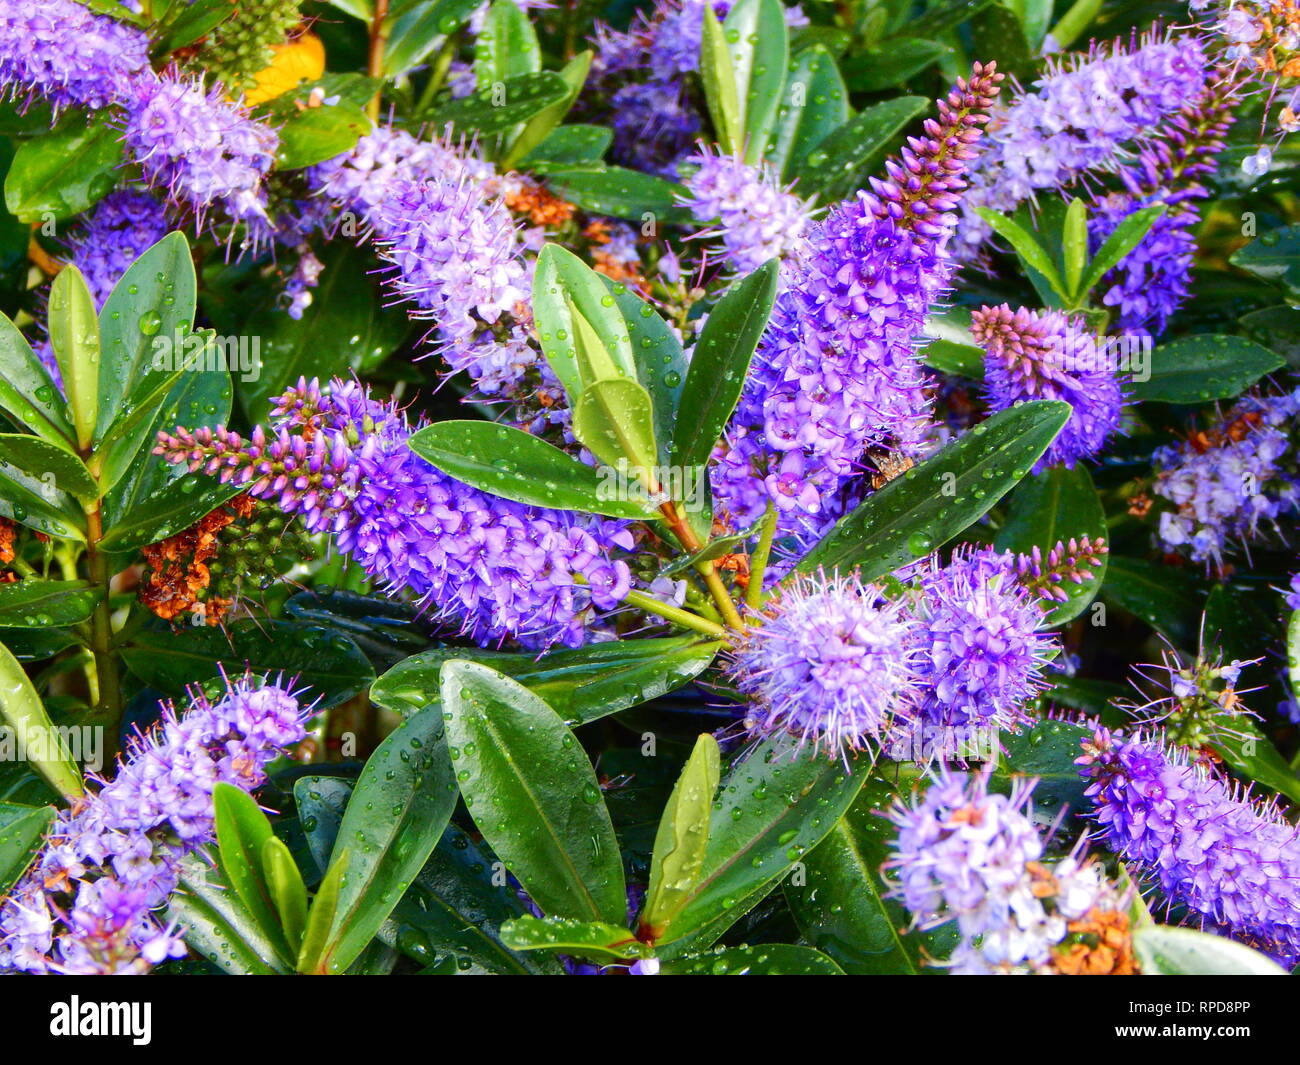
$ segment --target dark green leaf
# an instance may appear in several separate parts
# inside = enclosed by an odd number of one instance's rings
[[[342,777],[307,775],[300,777],[294,782],[293,794],[301,825],[310,851],[319,871],[323,874],[328,867],[330,857],[346,807],[354,788],[354,781]]]
[[[513,76],[489,88],[450,102],[430,114],[429,121],[433,127],[441,129],[449,123],[455,126],[458,133],[476,133],[483,135],[502,132],[526,121],[549,107],[566,99],[570,91],[569,86],[559,74],[548,71]]]
[[[678,410],[678,421],[692,430],[674,440],[671,463],[673,467],[689,468],[705,465],[733,412],[742,390],[753,354],[768,322],[779,279],[779,265],[774,259],[731,287],[710,313],[706,326],[694,350]]]
[[[347,968],[383,925],[432,852],[447,825],[455,805],[456,791],[441,712],[435,708],[410,717],[391,733],[368,760],[353,791],[338,832],[331,864],[340,863],[345,870],[326,943],[314,957],[315,967],[338,973]],[[345,850],[351,857],[344,862],[342,854]]]
[[[798,163],[831,133],[849,120],[850,114],[847,90],[833,56],[822,45],[814,45],[796,56],[790,66],[765,158],[769,167],[787,181],[793,177]]]
[[[78,624],[88,619],[101,596],[101,591],[80,580],[39,580],[34,578],[10,583],[0,583],[0,628],[43,628]]]
[[[181,8],[154,43],[152,50],[153,54],[165,56],[179,49],[199,41],[234,13],[236,7],[228,0],[196,0],[191,5]]]
[[[43,842],[45,832],[53,821],[55,812],[52,806],[37,807],[0,802],[0,897],[4,897],[24,873]]]
[[[604,127],[591,125],[571,124],[554,129],[545,139],[522,160],[522,168],[531,172],[542,174],[590,165],[597,165],[612,141],[612,132]]]
[[[890,39],[883,49],[855,56],[844,63],[844,76],[850,88],[857,92],[878,92],[900,85],[928,68],[953,49],[937,40],[903,37]]]
[[[468,810],[485,837],[544,913],[612,923],[624,921],[627,909],[621,855],[592,765],[560,716],[524,686],[486,666],[470,661],[452,660],[442,669],[442,698],[457,775]]]
[[[181,696],[188,685],[218,675],[223,664],[230,673],[242,672],[246,664],[254,673],[296,675],[311,699],[320,698],[317,709],[325,709],[346,701],[373,681],[374,673],[367,659],[347,637],[318,627],[288,622],[249,619],[223,629],[201,626],[178,631],[142,631],[121,649],[126,666],[145,683],[171,696]]]
[[[786,944],[762,944],[753,946],[724,947],[703,953],[665,962],[660,971],[662,975],[844,975],[843,970],[831,959],[811,947]]]
[[[689,212],[678,203],[685,190],[681,186],[658,176],[609,165],[599,170],[583,169],[564,170],[552,169],[548,171],[547,183],[551,191],[586,211],[634,221],[644,226],[651,224],[658,226],[689,222]]]
[[[1036,547],[1044,557],[1059,543],[1088,536],[1094,543],[1106,538],[1108,528],[1103,508],[1087,468],[1080,463],[1071,470],[1060,464],[1025,479],[1010,494],[1006,520],[995,541],[997,549],[1031,553]],[[1067,579],[1056,585],[1067,593],[1069,599],[1051,606],[1046,623],[1054,627],[1068,622],[1084,611],[1100,589],[1106,573],[1106,557],[1103,553],[1100,566],[1085,568],[1088,578],[1078,585]]]
[[[411,6],[397,15],[389,34],[384,54],[383,69],[387,76],[397,78],[420,65],[444,37],[453,33],[482,5],[482,0],[429,0]],[[368,21],[372,16],[368,10],[363,13],[351,8],[358,6],[369,8],[369,0],[331,0],[339,6],[349,5],[344,9]]]
[[[1179,646],[1186,648],[1197,646],[1202,594],[1197,578],[1185,570],[1137,559],[1113,555],[1109,558],[1107,579],[1101,591],[1102,598],[1143,620]]]
[[[506,946],[517,951],[541,950],[567,954],[607,964],[614,960],[653,957],[653,949],[637,940],[625,927],[598,922],[589,922],[561,917],[537,917],[525,915],[508,921],[501,929],[501,939]]]
[[[487,492],[522,503],[563,510],[580,511],[627,518],[653,518],[658,514],[654,505],[620,495],[619,485],[608,476],[611,471],[588,466],[534,435],[503,424],[483,421],[452,420],[434,423],[415,433],[408,442],[412,450],[448,475]]]
[[[807,748],[800,750],[788,738],[780,737],[760,744],[730,766],[712,813],[706,856],[699,879],[661,941],[667,955],[675,957],[710,945],[781,879],[795,862],[801,860],[829,833],[857,795],[866,779],[870,757],[851,755],[844,760]]]
[[[84,114],[71,114],[54,130],[20,144],[5,180],[5,203],[9,212],[23,222],[44,222],[50,218],[63,219],[87,210],[116,186],[124,151],[119,130],[114,127],[106,114],[89,122]]]
[[[1056,401],[1035,401],[997,413],[930,458],[882,487],[842,520],[799,562],[799,572],[859,568],[863,580],[873,579],[935,549],[980,518],[1029,471],[1067,421],[1071,407]]]
[[[720,644],[693,636],[593,643],[581,648],[550,651],[543,655],[446,647],[410,657],[377,679],[369,694],[374,703],[403,714],[415,713],[440,700],[440,674],[443,663],[459,658],[483,663],[527,686],[571,725],[585,723],[659,697],[685,685],[713,661]]]
[[[1158,347],[1152,352],[1148,380],[1132,380],[1127,389],[1134,400],[1183,404],[1199,404],[1218,399],[1235,397],[1264,376],[1282,367],[1285,360],[1273,352],[1243,337],[1227,335],[1197,335],[1180,337]]]
[[[0,315],[0,410],[29,428],[43,439],[53,443],[71,443],[75,441],[75,431],[67,415],[66,404],[45,368],[33,352],[26,339],[7,316]]]
[[[796,165],[795,173],[801,195],[808,196],[815,193],[822,202],[827,203],[842,199],[858,186],[860,174],[873,171],[908,124],[930,107],[930,102],[922,97],[904,96],[871,106],[841,126],[825,138]]]
[[[279,144],[276,155],[277,167],[282,170],[302,169],[349,151],[361,137],[369,133],[373,125],[359,107],[341,101],[331,106],[309,107],[294,113],[279,129]]]
[[[19,470],[32,478],[84,502],[92,502],[99,497],[99,486],[79,457],[66,445],[55,444],[27,434],[0,433],[0,464]]]
[[[188,945],[228,974],[253,974],[264,975],[290,971],[233,890],[221,880],[218,872],[195,854],[183,859],[179,888],[168,898],[168,918],[177,922]]]
[[[1229,260],[1232,264],[1258,277],[1281,284],[1292,291],[1300,290],[1300,225],[1292,225],[1269,230],[1252,240],[1234,253]]]

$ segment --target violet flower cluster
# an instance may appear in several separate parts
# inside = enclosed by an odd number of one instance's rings
[[[1118,894],[1095,865],[1076,854],[1061,860],[1050,869],[1043,864],[1044,844],[1028,812],[1036,782],[1017,779],[1008,795],[990,794],[988,773],[964,775],[941,772],[910,805],[898,800],[889,814],[898,831],[887,867],[895,879],[891,892],[910,911],[919,928],[933,928],[954,920],[962,938],[945,964],[956,974],[1052,973],[1057,970],[1057,948],[1072,930],[1072,923],[1119,908]]]
[[[771,259],[797,255],[806,245],[806,234],[810,225],[809,205],[791,192],[780,187],[774,176],[764,168],[751,166],[732,156],[703,148],[686,162],[696,168],[683,182],[689,195],[684,201],[696,220],[709,227],[694,235],[703,239],[718,238],[723,248],[722,260],[737,275],[748,274]]]
[[[1091,170],[1113,169],[1134,142],[1148,135],[1202,97],[1207,85],[1209,65],[1201,40],[1195,35],[1151,34],[1092,48],[1092,52],[1053,62],[1045,74],[1012,101],[995,110],[988,127],[989,146],[971,175],[972,187],[963,205],[964,217],[957,237],[960,258],[973,258],[990,235],[990,228],[974,211],[979,206],[1006,212],[1035,197],[1038,191],[1063,188]]]
[[[1059,463],[1072,468],[1078,460],[1097,456],[1110,436],[1119,429],[1124,393],[1108,359],[1109,348],[1074,319],[1059,311],[1036,312],[1022,307],[1014,311],[1006,304],[996,307],[983,307],[973,313],[971,330],[976,342],[985,348],[985,392],[991,410],[997,412],[1031,400],[1060,400],[1072,407],[1069,420],[1034,467],[1034,473]]]
[[[1141,863],[1170,903],[1184,906],[1211,927],[1226,927],[1232,934],[1262,947],[1290,965],[1300,958],[1300,838],[1274,805],[1257,803],[1199,763],[1189,765],[1184,754],[1149,735],[1122,736],[1100,729],[1085,745],[1079,762],[1093,805],[1093,814],[1110,846],[1124,859]]]
[[[928,310],[946,293],[952,266],[946,248],[966,168],[1002,75],[977,65],[969,83],[964,80],[938,106],[939,118],[926,120],[924,137],[910,138],[897,159],[886,162],[886,178],[871,178],[872,188],[837,206],[810,237],[810,248],[799,267],[787,266],[785,291],[779,296],[729,430],[729,438],[711,472],[715,498],[742,527],[758,519],[770,503],[779,511],[781,531],[794,532],[807,525],[825,527],[840,514],[848,481],[862,471],[865,451],[888,446],[915,451],[931,418],[929,379],[915,350]]]
[[[796,576],[776,594],[733,653],[730,672],[751,704],[747,725],[757,735],[788,733],[832,754],[886,745],[925,728],[1016,728],[1025,718],[1027,708],[1044,686],[1042,674],[1057,645],[1046,631],[1039,596],[1019,582],[1015,556],[984,549],[957,553],[946,566],[931,558],[900,575],[912,585],[896,598],[852,576]]]
[[[1217,72],[1213,82],[1199,99],[1165,124],[1132,162],[1119,172],[1125,189],[1099,198],[1089,219],[1089,242],[1093,255],[1126,217],[1145,207],[1163,203],[1167,209],[1140,242],[1100,282],[1101,303],[1116,314],[1114,328],[1119,333],[1138,336],[1159,336],[1188,295],[1196,245],[1194,230],[1201,218],[1197,203],[1210,194],[1198,178],[1214,170],[1214,162],[1233,119],[1233,107],[1238,97],[1238,83],[1225,72]]]
[[[279,139],[275,131],[251,118],[242,107],[228,101],[221,85],[206,88],[202,81],[171,73],[160,76],[150,75],[137,79],[126,107],[124,141],[152,187],[165,190],[176,206],[193,214],[200,227],[214,207],[221,206],[231,219],[247,225],[246,245],[255,246],[270,235],[264,179],[273,167]]]
[[[70,0],[3,0],[0,4],[0,93],[27,102],[38,99],[49,103],[56,112],[73,106],[95,110],[126,102],[137,79],[149,69],[149,40],[142,30],[113,18],[92,13],[86,5]]]
[[[393,403],[374,401],[358,383],[334,380],[327,391],[303,381],[276,400],[270,430],[257,426],[248,440],[225,428],[160,434],[156,454],[241,485],[256,498],[273,500],[284,513],[300,515],[308,532],[324,532],[373,579],[395,593],[403,591],[482,644],[515,637],[527,646],[580,645],[592,637],[598,611],[616,608],[630,589],[631,571],[614,553],[633,547],[632,534],[624,522],[521,504],[488,494],[449,477],[410,450],[407,442],[415,429]]]
[[[1220,567],[1235,543],[1245,546],[1279,518],[1300,509],[1300,483],[1295,446],[1295,419],[1300,413],[1300,388],[1293,392],[1276,396],[1246,395],[1223,416],[1219,425],[1204,433],[1194,433],[1186,442],[1157,449],[1153,456],[1156,470],[1153,492],[1173,505],[1159,514],[1158,538],[1164,550],[1189,554],[1193,560]]]
[[[245,676],[228,683],[224,696],[214,704],[196,690],[185,713],[165,705],[161,724],[136,738],[114,778],[57,816],[34,865],[0,905],[0,970],[89,975],[138,973],[185,952],[175,926],[165,925],[158,912],[177,886],[180,860],[214,838],[213,790],[220,781],[252,792],[265,781],[265,765],[305,736],[304,710],[290,690]]]

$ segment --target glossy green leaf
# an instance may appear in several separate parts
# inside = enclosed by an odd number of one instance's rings
[[[84,541],[86,527],[84,510],[78,502],[57,487],[51,475],[39,478],[0,461],[0,517],[5,517],[49,535]]]
[[[36,691],[21,665],[4,644],[0,644],[0,716],[13,732],[16,746],[21,746],[33,768],[65,799],[73,800],[84,793],[81,772],[72,757],[68,754],[60,733],[54,728]]]
[[[165,28],[155,41],[152,51],[155,55],[167,55],[181,48],[198,42],[234,13],[234,6],[227,0],[196,0],[188,6],[182,7],[178,13],[166,23]]]
[[[836,129],[848,121],[850,114],[847,88],[832,54],[823,45],[814,45],[795,56],[790,65],[765,157],[768,166],[786,180],[792,179],[799,162]]]
[[[410,657],[380,677],[371,688],[370,698],[378,705],[409,716],[440,700],[440,674],[443,663],[456,658],[480,662],[518,681],[539,696],[570,725],[585,723],[670,693],[700,674],[714,660],[720,643],[687,636],[593,643],[581,648],[553,650],[541,655],[467,648],[441,648]]]
[[[678,421],[692,430],[674,439],[671,465],[684,468],[705,465],[732,414],[744,384],[752,357],[769,319],[778,284],[779,266],[773,259],[730,288],[711,311],[704,330],[694,350],[678,410]]]
[[[578,440],[603,463],[614,470],[628,470],[650,487],[647,481],[657,466],[657,449],[654,428],[654,412],[650,396],[639,382],[628,378],[609,378],[589,384],[581,394],[572,418],[573,431]]]
[[[151,453],[158,431],[174,432],[177,427],[228,425],[234,392],[228,375],[221,371],[183,374],[143,426],[140,443],[133,458],[100,505],[105,533],[101,544],[108,550],[125,551],[161,540],[187,528],[246,488],[236,483],[222,482],[201,472],[190,473],[184,464],[173,464]]]
[[[1061,49],[1067,49],[1093,22],[1101,8],[1104,0],[1075,0],[1050,31],[1050,35]]]
[[[485,90],[479,90],[468,96],[454,100],[433,111],[429,116],[430,126],[440,129],[451,123],[458,133],[483,135],[499,133],[508,130],[566,99],[571,91],[564,78],[555,72],[545,71],[510,77]]]
[[[355,787],[340,825],[331,866],[340,861],[339,852],[346,847],[350,855],[340,884],[336,910],[323,948],[315,957],[315,965],[336,973],[345,970],[381,928],[440,840],[456,803],[456,792],[441,713],[435,709],[411,716],[389,735],[367,761]]]
[[[54,820],[55,810],[49,806],[30,806],[0,801],[0,898],[4,897],[12,886],[21,878],[43,843],[45,832]]]
[[[759,744],[729,768],[712,812],[707,850],[701,875],[661,941],[661,953],[675,957],[708,946],[830,833],[863,786],[870,757],[851,755],[844,761],[807,748],[800,750],[783,736]]]
[[[486,13],[481,31],[475,36],[473,66],[477,90],[490,90],[494,84],[505,82],[513,76],[535,73],[541,69],[541,52],[536,33],[526,13],[510,0],[493,0]]]
[[[280,839],[272,837],[262,843],[261,866],[272,904],[279,919],[280,927],[294,957],[300,949],[307,921],[308,905],[306,888],[301,875],[288,848]]]
[[[457,973],[510,975],[560,972],[559,963],[542,954],[518,954],[505,946],[500,938],[503,924],[528,913],[513,887],[501,874],[501,866],[456,825],[449,825],[430,858],[399,904],[380,935],[413,960],[424,965],[436,965],[450,957]]]
[[[7,316],[0,314],[0,411],[27,427],[43,439],[52,443],[72,443],[75,439],[75,431],[68,417],[64,399],[23,335]]]
[[[529,152],[522,162],[523,169],[542,174],[587,166],[603,168],[600,160],[612,142],[612,131],[600,126],[581,124],[568,124],[555,129],[535,148]]]
[[[951,47],[940,41],[917,38],[891,38],[879,49],[849,57],[844,62],[843,74],[848,86],[856,92],[878,92],[898,86],[930,67],[952,51]]]
[[[1017,222],[988,208],[976,208],[976,212],[995,232],[1009,243],[1023,263],[1043,276],[1057,296],[1067,301],[1070,295],[1053,260],[1036,235],[1023,227]]]
[[[0,628],[40,628],[75,625],[88,619],[101,596],[101,591],[82,580],[42,580],[32,578],[8,583],[0,583]]]
[[[622,860],[596,776],[587,756],[559,715],[534,693],[505,675],[474,661],[452,660],[442,667],[442,698],[457,777],[471,815],[491,847],[503,859],[537,905],[547,914],[616,924],[625,918],[626,906]]]
[[[222,877],[233,889],[241,903],[282,957],[292,957],[271,892],[262,859],[266,844],[275,838],[269,821],[254,799],[242,789],[225,782],[217,782],[213,792],[213,812]]]
[[[1071,199],[1065,215],[1065,222],[1062,234],[1063,268],[1066,292],[1078,295],[1081,280],[1088,258],[1087,204],[1081,196]]]
[[[73,265],[67,265],[56,277],[50,289],[48,309],[48,326],[51,345],[59,367],[79,448],[84,451],[92,440],[100,403],[97,385],[101,340],[94,301],[80,271]]]
[[[1292,612],[1288,619],[1286,635],[1286,652],[1288,679],[1293,693],[1300,696],[1300,610]]]
[[[343,777],[306,775],[295,780],[293,788],[294,801],[309,850],[322,875],[329,867],[331,854],[345,810],[355,785],[354,781]]]
[[[1022,480],[1009,495],[1006,519],[995,540],[997,549],[1030,554],[1036,547],[1044,557],[1059,543],[1088,536],[1094,542],[1106,539],[1108,528],[1103,507],[1086,466],[1077,463],[1073,469],[1058,465]],[[1107,555],[1102,554],[1100,566],[1086,568],[1087,578],[1079,585],[1067,579],[1057,585],[1069,598],[1052,606],[1047,616],[1047,625],[1054,627],[1064,624],[1081,614],[1099,591],[1105,576]]]
[[[546,184],[556,195],[573,203],[585,211],[637,222],[644,230],[651,226],[655,232],[659,226],[690,223],[689,211],[679,203],[686,191],[679,185],[659,176],[614,166],[607,166],[597,169],[549,170]]]
[[[1284,969],[1264,954],[1226,937],[1184,928],[1161,925],[1153,925],[1134,929],[1133,948],[1144,975],[1201,975],[1242,976],[1287,975]]]
[[[289,967],[234,891],[220,877],[219,873],[196,854],[183,858],[178,889],[168,898],[168,919],[177,922],[187,945],[227,973],[235,975],[264,975],[289,972]]]
[[[1090,263],[1076,292],[1087,293],[1102,279],[1104,275],[1121,262],[1124,257],[1138,245],[1158,219],[1166,213],[1168,207],[1162,203],[1134,211],[1123,220],[1103,243]]]
[[[665,962],[659,971],[663,975],[844,975],[843,970],[830,958],[811,947],[787,944],[763,944],[752,946],[725,947]]]
[[[818,143],[796,166],[797,187],[803,196],[816,194],[821,202],[828,203],[841,199],[858,187],[860,175],[874,171],[896,139],[911,122],[930,107],[930,101],[922,97],[904,96],[873,105],[851,119]]]
[[[608,964],[612,961],[652,957],[653,949],[635,938],[630,931],[620,926],[561,917],[537,917],[525,915],[507,922],[501,929],[502,942],[513,951],[552,951]]]
[[[627,327],[638,379],[650,396],[654,413],[654,426],[660,459],[666,464],[678,417],[678,409],[689,365],[677,336],[652,305],[644,300],[626,284],[605,278],[606,286],[613,297]]]
[[[89,122],[84,114],[69,114],[56,129],[19,144],[3,187],[8,212],[26,223],[67,218],[87,210],[117,186],[124,151],[120,131],[105,113]]]
[[[556,244],[547,244],[539,254],[533,281],[533,306],[542,349],[551,367],[574,402],[581,395],[588,381],[583,378],[579,363],[577,327],[574,321],[574,311],[584,318],[602,345],[604,353],[623,374],[635,378],[636,367],[626,322],[600,276],[572,253]]]
[[[1245,717],[1235,717],[1228,721],[1218,738],[1210,745],[1231,768],[1247,778],[1285,796],[1293,803],[1300,802],[1300,779],[1271,740],[1267,738],[1255,723]]]
[[[915,19],[904,20],[903,25],[907,36],[917,38],[932,38],[973,18],[983,10],[992,4],[995,0],[950,0],[927,5],[925,12]]]
[[[886,484],[841,520],[800,562],[798,572],[858,568],[863,580],[873,579],[933,550],[976,521],[1029,472],[1068,419],[1071,407],[1056,401],[1034,401],[999,412],[922,463]]]
[[[367,659],[349,638],[319,627],[278,620],[251,619],[220,628],[199,625],[178,632],[150,630],[138,631],[120,652],[128,669],[148,685],[174,697],[182,695],[189,684],[219,675],[221,666],[234,675],[247,667],[259,674],[281,673],[297,677],[309,700],[319,699],[317,710],[339,705],[371,684],[375,675]]]
[[[718,145],[725,154],[737,154],[743,146],[744,131],[742,105],[739,95],[736,73],[723,29],[711,5],[705,5],[699,68],[704,87],[706,101]]]
[[[1022,21],[1013,7],[1016,0],[999,0],[980,11],[970,22],[974,54],[980,56],[983,61],[996,60],[999,70],[1018,77],[1030,76],[1038,56],[1037,50],[1029,41]]]
[[[411,6],[397,15],[389,32],[382,66],[386,76],[398,78],[420,65],[446,36],[456,32],[482,4],[482,0],[431,0]],[[332,0],[336,5],[369,6],[369,0]],[[357,16],[369,21],[372,16],[367,12]]]
[[[711,734],[702,734],[697,740],[691,755],[678,780],[663,814],[655,837],[648,890],[640,923],[652,930],[653,938],[658,938],[687,900],[698,881],[705,859],[710,827],[711,806],[720,780],[720,752],[716,741]]]
[[[1183,404],[1198,404],[1237,396],[1261,378],[1286,364],[1282,357],[1252,341],[1240,336],[1204,334],[1177,338],[1156,348],[1151,354],[1148,380],[1132,380],[1127,389],[1134,400]]]
[[[500,163],[502,170],[511,169],[542,144],[563,120],[576,101],[588,76],[593,58],[593,52],[587,49],[571,59],[558,73],[570,88],[569,96],[538,113],[525,124],[511,144],[509,150]]]
[[[722,26],[722,33],[729,50],[736,89],[741,137],[732,145],[738,154],[742,150],[746,162],[754,166],[762,159],[780,104],[789,62],[789,45],[784,6],[780,0],[740,0],[730,7]]]
[[[279,128],[279,142],[276,154],[277,169],[293,170],[306,168],[346,152],[355,146],[358,140],[370,132],[374,126],[359,106],[342,101],[330,106],[308,107],[291,115]]]
[[[326,956],[337,916],[341,892],[349,862],[350,852],[344,847],[332,861],[315,893],[309,908],[307,923],[296,964],[297,972],[305,974],[321,975],[343,971],[346,966],[331,970]]]
[[[484,491],[525,504],[628,518],[656,518],[657,509],[643,500],[620,497],[619,485],[609,475],[612,471],[587,466],[560,449],[531,434],[504,424],[482,421],[454,420],[434,423],[415,433],[408,442],[411,449],[443,472]]]
[[[83,502],[92,502],[99,497],[99,486],[80,458],[65,445],[54,444],[27,434],[0,433],[0,464],[19,470],[33,478]]]
[[[1040,721],[1017,733],[1003,733],[999,739],[1004,751],[994,770],[992,789],[1008,793],[1014,781],[1032,779],[1038,781],[1034,791],[1035,808],[1054,816],[1064,810],[1081,816],[1090,811],[1090,804],[1085,795],[1086,784],[1076,763],[1082,752],[1081,743],[1092,735],[1093,728],[1070,721],[1052,719]]]

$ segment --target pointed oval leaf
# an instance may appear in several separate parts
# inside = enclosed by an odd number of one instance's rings
[[[830,958],[812,947],[788,944],[762,944],[754,946],[723,947],[707,952],[664,962],[660,970],[661,975],[844,975],[843,970]]]
[[[17,744],[27,751],[30,763],[57,792],[70,801],[84,794],[81,772],[62,742],[60,734],[55,730],[35,689],[19,662],[4,645],[0,643],[0,715],[13,731]]]
[[[101,590],[82,580],[61,581],[30,579],[0,584],[0,628],[42,628],[75,625],[88,619],[102,594]]]
[[[477,662],[454,660],[443,666],[441,692],[457,774],[467,807],[486,840],[524,886],[535,903],[547,914],[621,925],[627,916],[621,854],[594,770],[583,749],[558,714],[535,694],[505,675]]]
[[[92,442],[100,401],[98,386],[101,340],[95,305],[84,278],[75,266],[67,265],[56,277],[51,287],[48,308],[48,324],[51,346],[58,363],[76,434],[78,446],[84,451]]]
[[[655,470],[658,465],[652,402],[645,388],[638,381],[628,378],[608,378],[589,385],[583,391],[573,415],[573,431],[578,440],[608,467],[617,470],[630,470],[653,494],[659,491]]]

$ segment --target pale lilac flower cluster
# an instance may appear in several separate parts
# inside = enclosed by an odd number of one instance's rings
[[[1026,709],[1044,687],[1042,675],[1056,645],[1053,636],[1042,631],[1045,617],[1036,594],[1019,582],[1015,557],[985,549],[957,553],[946,566],[931,558],[897,575],[911,585],[895,599],[854,577],[797,576],[779,590],[734,652],[730,671],[751,703],[747,726],[758,735],[785,732],[832,753],[885,745],[904,735],[932,727],[1013,729],[1026,719]]]
[[[1084,755],[1078,760],[1094,807],[1093,814],[1109,844],[1120,857],[1143,864],[1171,905],[1182,905],[1210,925],[1226,928],[1291,964],[1300,956],[1300,837],[1274,805],[1256,802],[1200,764],[1188,764],[1180,750],[1166,747],[1158,737],[1139,734],[1127,737],[1100,730],[1084,744]]]
[[[1155,494],[1173,505],[1160,514],[1158,536],[1164,550],[1189,554],[1193,560],[1221,566],[1234,540],[1245,546],[1269,524],[1300,509],[1300,484],[1294,438],[1295,420],[1300,413],[1300,390],[1277,396],[1246,395],[1222,417],[1220,425],[1206,433],[1193,434],[1186,442],[1157,449],[1153,456],[1156,469]]]
[[[709,227],[696,234],[696,238],[718,238],[724,250],[722,259],[736,274],[743,275],[751,272],[773,258],[797,257],[806,244],[806,236],[810,223],[810,205],[779,185],[773,175],[764,168],[747,165],[739,159],[702,146],[701,151],[686,162],[696,168],[684,181],[689,196],[683,201],[697,221]]]
[[[373,400],[359,384],[335,380],[327,392],[304,381],[277,399],[270,431],[257,426],[248,440],[225,428],[160,434],[157,454],[244,486],[255,497],[274,501],[283,512],[300,515],[307,531],[328,533],[339,550],[356,560],[367,574],[393,592],[405,592],[483,644],[514,638],[529,646],[580,645],[592,637],[597,612],[616,608],[630,589],[631,570],[613,554],[633,547],[632,533],[623,522],[516,503],[475,489],[442,473],[407,447],[413,428],[394,404]]]
[[[953,268],[946,247],[967,166],[1002,75],[977,65],[970,83],[964,81],[938,106],[939,118],[926,120],[924,137],[910,139],[898,158],[886,162],[887,176],[834,209],[811,235],[809,249],[799,267],[790,266],[729,430],[729,439],[711,473],[716,500],[743,526],[757,520],[770,502],[780,512],[780,530],[793,533],[808,525],[823,527],[834,520],[843,504],[845,486],[862,471],[865,452],[871,448],[916,449],[931,418],[929,378],[915,349],[930,309],[946,292]]]
[[[245,676],[234,681],[216,704],[195,690],[184,714],[167,705],[160,724],[135,740],[114,778],[58,816],[33,867],[0,905],[0,969],[89,975],[138,973],[185,952],[175,927],[162,925],[158,912],[176,887],[180,860],[214,838],[213,789],[221,781],[252,792],[265,781],[265,765],[305,736],[304,710],[289,689]]]
[[[888,868],[895,880],[890,894],[902,902],[920,928],[934,928],[954,920],[962,938],[945,964],[956,974],[1051,973],[1054,948],[1067,937],[1070,921],[1083,918],[1095,909],[1116,909],[1116,894],[1096,865],[1073,855],[1056,863],[1050,872],[1041,864],[1045,848],[1028,810],[1036,782],[1016,779],[1008,795],[989,794],[989,776],[984,773],[964,775],[942,772],[909,805],[899,800],[889,814],[898,830]]]
[[[736,649],[731,669],[740,690],[753,700],[747,727],[759,736],[786,733],[836,754],[880,743],[900,714],[907,714],[919,695],[920,646],[919,625],[902,600],[887,600],[876,587],[862,584],[856,577],[795,577],[769,605],[770,617],[750,629],[743,643]]]
[[[1,0],[0,5],[0,94],[29,101],[39,99],[49,103],[56,112],[72,106],[97,110],[129,99],[134,82],[149,68],[149,40],[142,30],[107,16],[96,15],[76,0]]]
[[[440,141],[422,141],[401,130],[378,129],[360,140],[351,152],[311,169],[308,182],[328,201],[359,216],[360,221],[372,229],[379,253],[394,268],[389,283],[394,293],[436,323],[437,350],[453,371],[466,371],[485,395],[505,392],[540,362],[540,356],[512,340],[502,345],[483,330],[527,301],[530,282],[515,222],[501,199],[493,169],[468,151]]]
[[[963,205],[964,217],[957,238],[961,259],[973,257],[990,236],[990,227],[974,213],[977,206],[1008,212],[1042,190],[1063,188],[1089,171],[1114,168],[1131,144],[1156,131],[1162,124],[1199,99],[1207,88],[1210,66],[1200,39],[1194,35],[1170,36],[1154,33],[1125,43],[1121,40],[1053,63],[1031,88],[994,112],[988,127],[989,146],[971,175],[972,186]]]
[[[1289,588],[1285,593],[1285,601],[1288,609],[1295,611],[1300,611],[1300,572],[1291,577],[1290,581]]]
[[[1069,420],[1033,469],[1037,472],[1059,463],[1072,468],[1078,460],[1098,456],[1107,439],[1119,429],[1124,396],[1114,369],[1107,364],[1106,348],[1081,322],[1058,311],[1036,312],[1022,307],[1013,311],[1006,305],[981,308],[972,315],[971,331],[977,343],[985,348],[985,392],[991,410],[997,412],[1031,400],[1060,400],[1073,408]]]
[[[125,122],[124,141],[151,186],[165,190],[177,206],[192,213],[200,227],[214,207],[221,207],[231,220],[247,224],[246,244],[255,245],[269,236],[265,179],[274,163],[279,138],[274,130],[252,119],[243,108],[228,101],[220,85],[207,90],[201,80],[170,74],[137,79]]]

